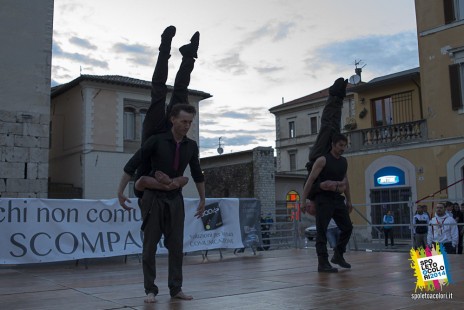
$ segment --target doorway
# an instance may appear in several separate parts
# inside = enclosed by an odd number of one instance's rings
[[[375,205],[371,206],[371,219],[373,224],[382,224],[384,215],[390,210],[394,218],[394,224],[410,224],[410,207],[408,203],[411,197],[411,187],[402,187],[400,188],[392,188],[372,189],[370,195],[371,199],[371,203],[382,203],[379,205]],[[411,232],[408,226],[397,227],[393,227],[394,239],[411,239]],[[375,229],[371,229],[371,234],[373,238],[378,238]],[[391,204],[395,202],[405,202],[398,204]]]

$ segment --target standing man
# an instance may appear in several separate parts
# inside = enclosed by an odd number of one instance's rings
[[[183,281],[182,272],[184,224],[185,213],[183,196],[180,188],[169,191],[149,189],[144,190],[142,201],[142,213],[144,220],[143,261],[144,285],[147,296],[145,301],[150,303],[155,302],[155,297],[158,293],[158,288],[154,283],[156,276],[156,265],[155,256],[158,242],[164,234],[164,242],[169,254],[169,267],[168,284],[172,298],[192,300],[192,296],[185,295],[181,290]],[[200,197],[200,202],[195,216],[199,218],[203,214],[205,206],[205,195],[204,178],[199,161],[199,151],[196,142],[186,137],[196,113],[195,107],[187,104],[176,104],[172,109],[170,119],[173,127],[167,132],[151,136],[143,145],[140,151],[140,161],[150,161],[152,171],[161,171],[172,179],[182,176],[187,166],[189,166]],[[135,154],[123,170],[130,175],[140,164]]]
[[[416,249],[420,247],[425,248],[427,244],[427,237],[428,227],[426,226],[415,226],[415,237],[414,235]],[[416,213],[413,219],[413,223],[414,225],[423,224],[429,224],[430,219],[429,218],[428,214],[424,212],[424,206],[420,205],[417,208],[417,215]]]
[[[427,242],[431,248],[434,243],[442,243],[445,248],[447,254],[456,254],[456,247],[458,244],[459,237],[458,234],[458,229],[455,221],[452,216],[448,216],[445,211],[445,203],[439,203],[436,207],[436,211],[435,215],[429,223]]]
[[[129,199],[122,194],[131,177],[137,169],[137,175],[141,176],[150,172],[152,178],[151,185],[142,192],[138,192],[138,196],[143,195],[141,207],[144,220],[143,227],[144,234],[143,247],[143,267],[145,292],[147,296],[145,302],[154,303],[159,288],[154,284],[156,276],[156,268],[155,255],[158,243],[164,233],[164,242],[169,254],[169,269],[168,282],[171,298],[188,299],[194,298],[182,293],[182,272],[184,219],[185,215],[183,199],[181,189],[182,185],[162,184],[170,180],[181,179],[188,164],[200,197],[200,202],[195,216],[200,217],[203,213],[205,206],[205,198],[204,177],[200,168],[198,147],[196,142],[186,137],[196,113],[195,108],[188,104],[188,92],[187,88],[197,53],[199,38],[199,32],[195,33],[190,44],[184,45],[179,49],[183,57],[181,66],[176,76],[173,93],[166,112],[165,104],[167,92],[166,84],[168,69],[168,61],[172,37],[175,35],[175,27],[170,26],[162,33],[158,59],[152,79],[151,104],[143,124],[142,141],[142,146],[127,163],[118,190],[118,198],[122,208],[131,209],[125,203]]]
[[[330,152],[323,156],[321,156],[315,161],[308,179],[304,187],[303,197],[307,197],[310,190],[315,181],[323,182],[328,180],[339,181],[346,179],[346,187],[344,191],[345,197],[342,196],[340,192],[334,191],[329,191],[321,189],[315,196],[316,212],[316,227],[317,231],[316,242],[316,249],[318,257],[318,272],[338,272],[336,268],[332,267],[328,260],[327,245],[327,239],[326,235],[329,222],[332,217],[341,231],[331,262],[345,268],[351,268],[351,265],[345,261],[343,255],[351,235],[353,227],[349,215],[352,210],[351,199],[347,174],[347,161],[342,155],[346,147],[347,139],[344,135],[337,133],[332,138],[332,144]],[[305,198],[302,209],[306,211],[309,206]]]

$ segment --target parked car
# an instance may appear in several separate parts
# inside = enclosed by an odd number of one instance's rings
[[[307,237],[309,241],[315,240],[316,236],[316,226],[310,226],[305,229],[305,237]]]

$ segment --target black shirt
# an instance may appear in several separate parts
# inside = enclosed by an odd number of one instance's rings
[[[346,174],[348,165],[347,164],[347,160],[342,156],[335,158],[330,152],[323,156],[326,158],[326,163],[324,167],[319,175],[319,179],[321,183],[328,180],[337,181],[342,181]],[[321,193],[326,196],[341,196],[340,194],[330,191],[321,190]]]
[[[171,131],[166,131],[168,132],[152,135],[132,157],[127,163],[124,168],[125,172],[130,175],[133,175],[142,162],[149,161],[151,162],[151,172],[161,171],[168,175],[171,178],[182,176],[188,164],[190,167],[192,177],[195,183],[199,183],[204,182],[204,176],[201,169],[199,161],[199,152],[197,144],[195,141],[184,136],[180,143],[179,152],[179,165],[177,171],[174,170],[174,160],[176,148],[176,142]]]

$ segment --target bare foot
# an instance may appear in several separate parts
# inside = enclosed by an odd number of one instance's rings
[[[322,190],[331,191],[338,193],[342,193],[345,191],[346,187],[345,183],[341,182],[333,181],[327,180],[329,181],[325,181],[320,184],[320,187]]]
[[[155,179],[159,182],[163,184],[168,185],[172,183],[172,181],[170,177],[161,171],[156,171],[155,174]]]
[[[310,201],[308,204],[308,210],[307,208],[309,214],[313,216],[317,215],[316,214],[316,207],[314,201]]]
[[[172,180],[172,183],[178,188],[184,187],[188,182],[190,178],[182,176],[181,177],[177,177]]]
[[[145,303],[155,303],[156,301],[154,293],[149,293],[144,300]]]
[[[139,191],[144,191],[146,186],[146,182],[148,177],[146,176],[142,176],[136,181],[135,185],[135,189]]]
[[[193,296],[187,295],[182,292],[181,290],[179,293],[178,293],[174,296],[172,296],[172,298],[184,300],[192,300],[193,298]]]

